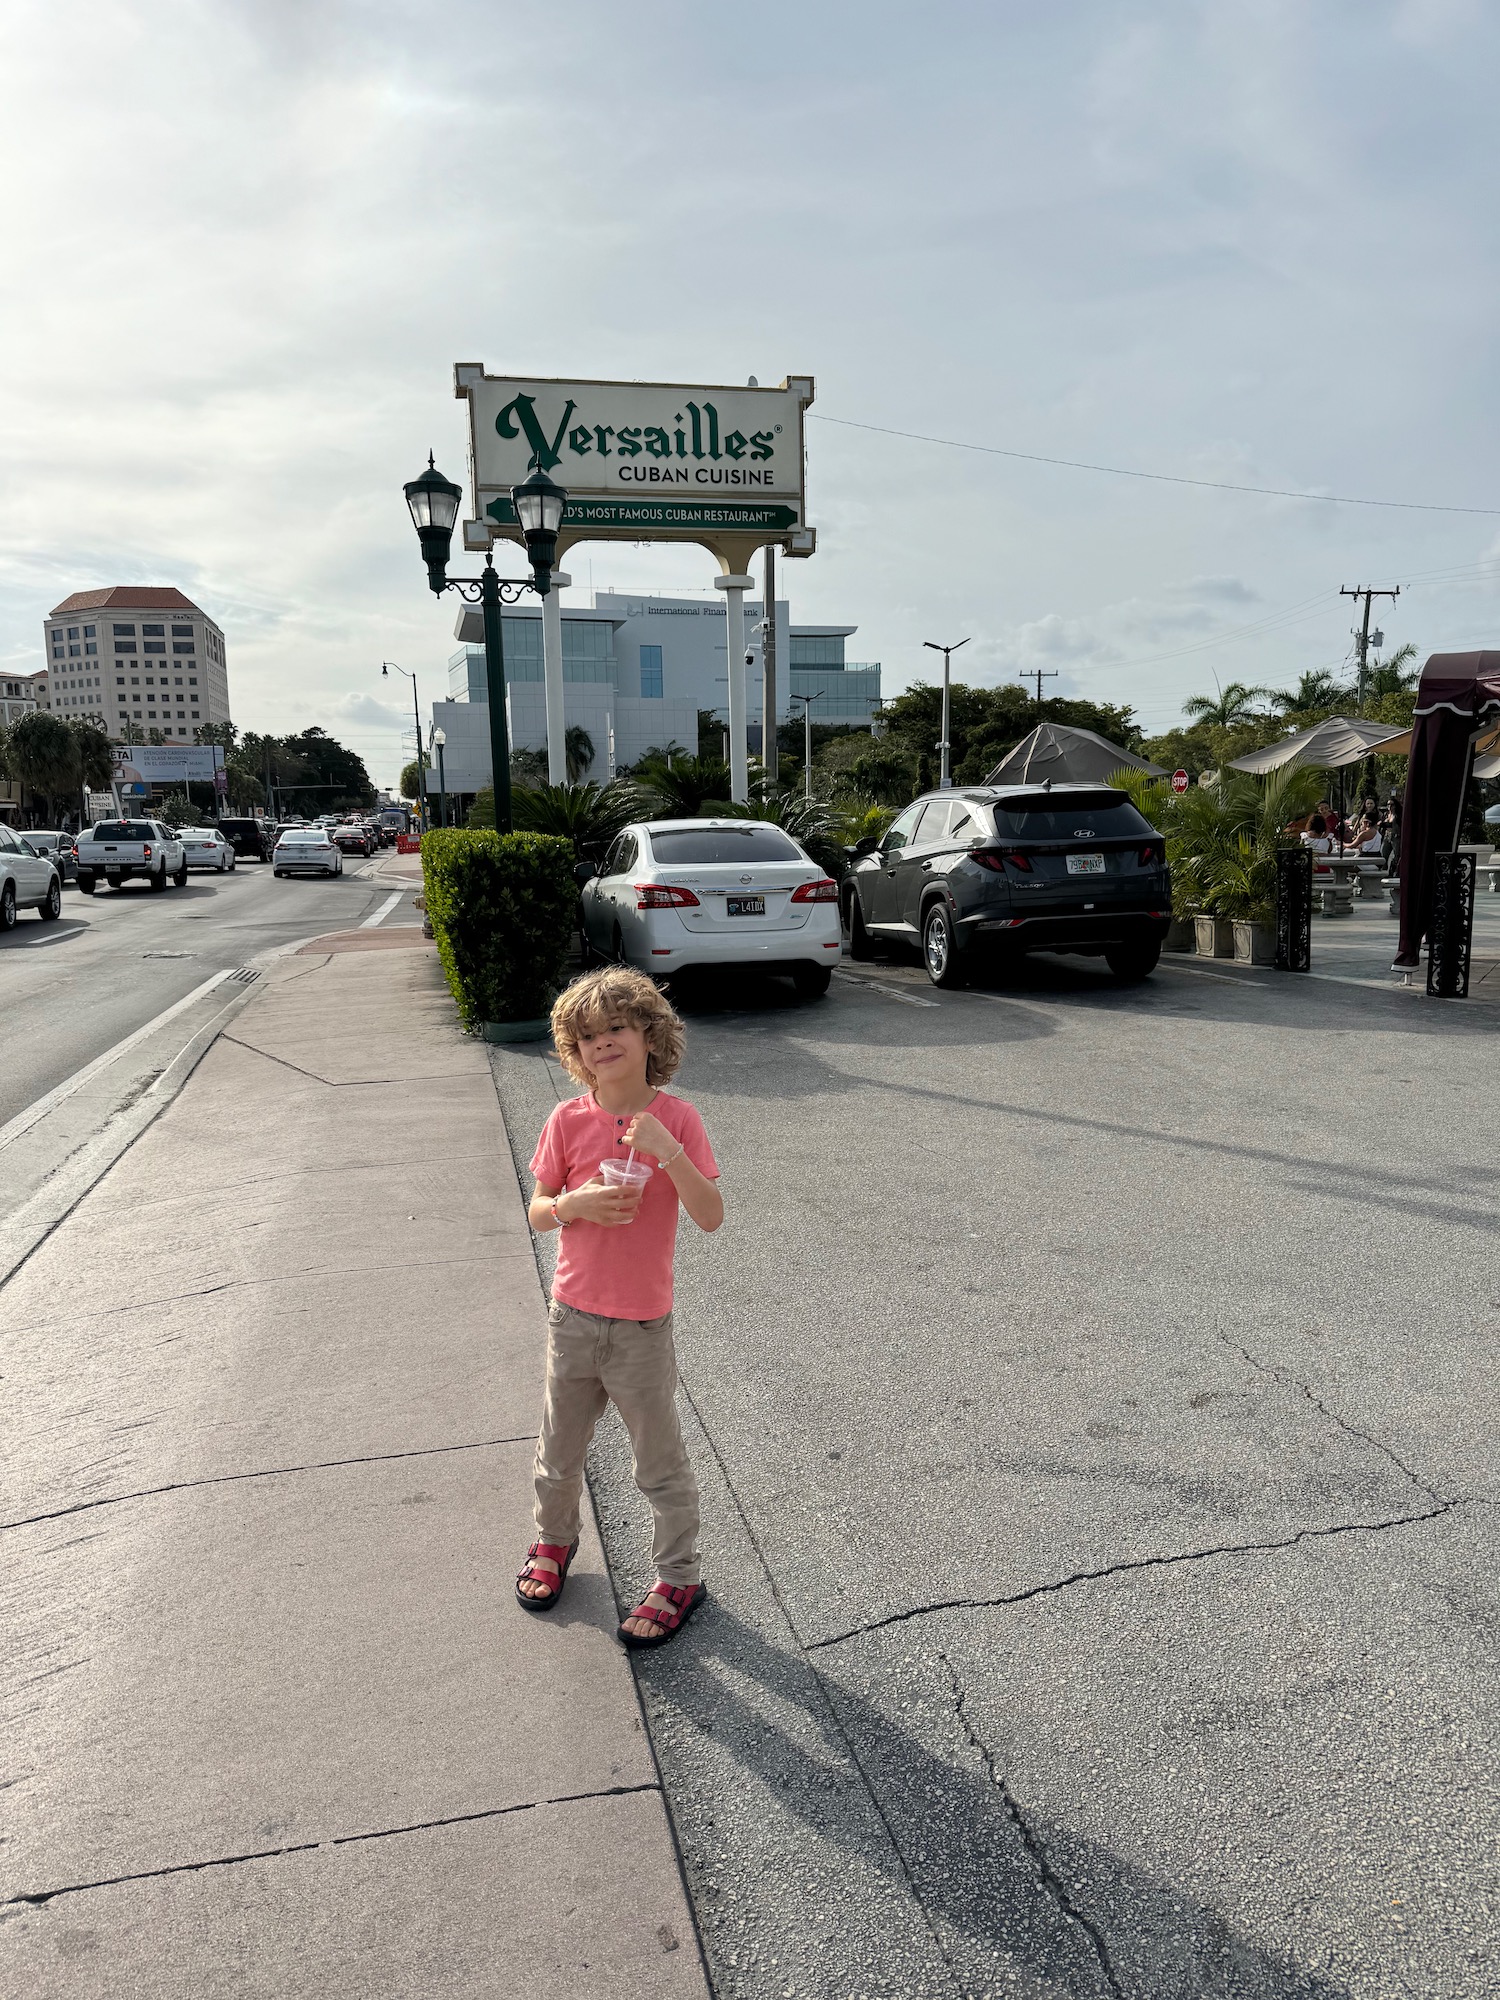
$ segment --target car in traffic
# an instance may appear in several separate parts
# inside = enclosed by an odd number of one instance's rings
[[[269,859],[273,850],[275,829],[266,822],[250,817],[222,817],[218,823],[219,830],[233,849],[237,859],[254,859],[263,862]]]
[[[180,887],[188,880],[183,844],[175,830],[163,822],[146,819],[121,819],[100,822],[80,834],[74,845],[78,886],[84,894],[93,894],[100,876],[115,890],[132,877],[144,877],[153,891],[164,892],[169,881]]]
[[[790,975],[800,996],[815,997],[827,992],[841,949],[838,886],[785,831],[771,823],[756,820],[697,818],[631,824],[620,832],[597,870],[585,862],[578,867],[586,955],[626,962],[656,977],[717,967],[743,967]]]
[[[61,915],[61,879],[56,863],[49,853],[31,845],[29,836],[20,835],[0,821],[0,933],[14,929],[19,909],[35,907],[44,921],[54,921]]]
[[[36,852],[45,854],[54,864],[64,885],[76,877],[76,864],[73,851],[73,835],[57,830],[28,829],[20,836]]]
[[[934,985],[958,985],[983,959],[1000,967],[1031,951],[1101,956],[1118,980],[1137,981],[1154,971],[1170,923],[1171,895],[1164,840],[1120,789],[1098,785],[1053,784],[1012,787],[975,787],[927,793],[902,812],[881,839],[860,840],[842,894],[852,959],[869,959],[879,947],[916,949]]]
[[[342,852],[329,831],[323,827],[286,828],[281,834],[272,855],[273,874],[278,877],[298,873],[315,873],[333,877],[342,873]]]
[[[236,860],[235,849],[217,827],[183,827],[180,832],[188,869],[213,870],[223,873],[233,872]]]
[[[349,821],[338,824],[333,830],[333,838],[342,853],[358,853],[368,858],[374,851],[375,842],[367,825],[361,821]]]

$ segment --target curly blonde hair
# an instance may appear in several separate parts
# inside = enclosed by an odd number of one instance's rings
[[[611,964],[575,979],[558,998],[551,1011],[551,1025],[556,1054],[571,1076],[591,1090],[597,1080],[580,1059],[579,1039],[599,1032],[614,1018],[644,1031],[648,1050],[647,1081],[656,1086],[667,1084],[681,1065],[685,1043],[683,1022],[651,979],[633,968]]]

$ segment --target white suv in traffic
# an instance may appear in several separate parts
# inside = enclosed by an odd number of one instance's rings
[[[53,862],[32,848],[8,826],[0,822],[0,932],[10,931],[16,923],[18,910],[23,907],[36,907],[44,921],[54,920],[61,915],[61,886],[59,872]]]

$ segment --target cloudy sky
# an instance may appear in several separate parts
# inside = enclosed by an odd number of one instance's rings
[[[10,0],[0,32],[0,147],[4,153],[0,662],[38,667],[42,615],[70,589],[120,582],[178,583],[227,629],[234,714],[243,727],[332,729],[393,780],[408,689],[378,677],[389,657],[441,693],[455,605],[429,598],[399,490],[432,448],[452,476],[463,474],[465,406],[451,399],[451,363],[479,359],[495,372],[733,383],[812,373],[808,501],[820,554],[784,569],[799,619],[858,622],[852,656],[883,661],[888,689],[924,676],[922,640],[972,637],[965,675],[992,684],[1039,665],[1059,674],[1047,689],[1130,703],[1155,728],[1217,678],[1281,684],[1349,653],[1348,583],[1403,584],[1385,631],[1426,651],[1500,642],[1495,77],[1500,71],[1500,12],[1478,0],[1100,0],[714,5],[317,0]],[[715,565],[704,552],[598,545],[569,557],[577,585],[708,590]],[[1070,469],[999,452],[1428,508],[1324,504]]]

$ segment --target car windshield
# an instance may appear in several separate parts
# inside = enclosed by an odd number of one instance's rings
[[[801,861],[805,858],[787,835],[771,824],[751,822],[742,826],[716,826],[688,829],[650,830],[650,842],[655,859],[666,866],[733,864],[750,862]]]
[[[151,823],[143,821],[117,821],[100,823],[93,830],[92,838],[101,841],[146,841],[156,838],[155,829]]]
[[[1053,793],[1009,798],[993,806],[997,832],[1002,839],[1065,841],[1150,834],[1153,830],[1123,794],[1110,790],[1074,794],[1061,800]]]

